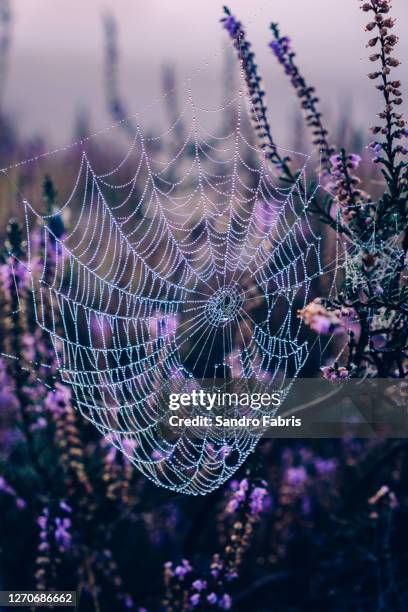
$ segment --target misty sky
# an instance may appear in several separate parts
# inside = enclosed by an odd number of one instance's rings
[[[220,99],[223,50],[227,38],[219,23],[223,3],[215,0],[117,0],[109,2],[98,0],[12,0],[14,20],[13,38],[5,102],[6,110],[11,111],[23,134],[44,134],[53,145],[62,145],[72,138],[74,119],[80,109],[87,109],[92,115],[92,127],[97,130],[111,123],[106,108],[103,75],[103,44],[102,13],[108,9],[116,16],[119,29],[121,52],[121,83],[125,99],[130,113],[136,112],[160,93],[160,67],[167,61],[175,64],[182,80],[201,67],[201,72],[196,78],[197,93],[204,103],[216,105]],[[290,86],[267,48],[270,37],[268,27],[270,20],[279,21],[282,31],[292,36],[304,74],[317,86],[325,108],[334,117],[338,117],[342,106],[352,104],[357,124],[372,124],[380,102],[365,75],[370,68],[365,47],[367,36],[363,30],[368,16],[358,11],[358,0],[231,0],[230,7],[245,23],[266,83],[271,122],[283,139],[282,126],[293,115],[296,104]],[[408,0],[394,0],[394,14],[399,18],[398,33],[402,38],[399,48],[399,57],[403,60],[408,57],[408,32],[404,39],[403,22],[408,23]],[[408,77],[405,61],[399,73]]]

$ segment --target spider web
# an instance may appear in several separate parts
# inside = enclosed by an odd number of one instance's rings
[[[270,164],[252,140],[248,122],[248,101],[242,90],[224,107],[210,111],[198,108],[189,89],[184,108],[170,128],[158,136],[146,136],[140,126],[135,124],[133,139],[121,161],[108,170],[98,170],[92,162],[92,147],[83,145],[72,190],[51,215],[40,214],[28,197],[23,200],[27,232],[29,266],[36,323],[48,334],[56,351],[61,379],[71,387],[78,410],[144,474],[158,484],[183,493],[206,494],[229,478],[255,448],[260,436],[243,428],[231,435],[222,429],[197,436],[195,429],[184,427],[174,439],[169,437],[161,426],[169,408],[161,399],[171,393],[203,388],[210,380],[218,390],[220,382],[235,379],[257,385],[276,383],[286,393],[307,359],[311,347],[302,337],[302,325],[295,312],[306,305],[312,282],[323,273],[320,261],[320,240],[309,223],[307,209],[314,195],[307,183],[308,156],[294,153],[299,169],[297,181],[289,186],[282,185]],[[213,134],[199,115],[229,113],[228,130]],[[36,255],[32,228],[40,222],[45,255],[40,261]],[[54,225],[70,209],[73,220],[68,231],[60,236]],[[170,140],[174,154],[169,161],[162,143]],[[175,131],[184,133],[184,140],[175,143],[172,138]]]

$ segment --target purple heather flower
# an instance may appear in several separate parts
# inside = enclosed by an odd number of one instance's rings
[[[232,491],[236,491],[238,489],[239,485],[239,481],[235,479],[234,479],[230,481],[229,486]]]
[[[348,369],[343,366],[339,367],[329,366],[324,366],[320,368],[320,369],[325,379],[332,381],[347,379],[349,377],[349,373]]]
[[[231,452],[231,450],[230,446],[226,445],[225,445],[221,447],[219,451],[219,458],[222,459],[226,458]]]
[[[316,470],[318,474],[323,476],[332,474],[336,470],[337,464],[336,459],[324,459],[319,457],[314,460],[314,465]]]
[[[48,521],[48,510],[46,507],[43,511],[43,514],[38,517],[37,522],[38,526],[39,526],[41,531],[40,536],[43,540],[45,536],[45,530],[47,529]]]
[[[234,498],[228,503],[227,510],[230,514],[235,513],[239,506],[239,503],[237,499],[235,498]]]
[[[11,488],[13,487],[10,487],[4,478],[5,477],[0,476],[0,490],[9,494],[14,494],[14,489]]]
[[[224,27],[232,38],[236,38],[239,34],[241,30],[241,24],[233,15],[229,14],[229,15],[221,20],[223,24]]]
[[[357,169],[362,160],[361,156],[360,156],[356,154],[352,154],[347,157],[347,162],[349,166],[353,169]]]
[[[245,501],[247,492],[249,487],[248,479],[243,479],[240,483],[234,486],[234,492],[231,499],[227,505],[226,509],[228,513],[234,513],[243,502]]]
[[[229,610],[230,609],[232,604],[232,600],[229,594],[224,594],[221,598],[219,603],[219,607],[225,610]]]
[[[183,579],[184,577],[188,572],[183,566],[177,566],[174,571],[174,575],[178,577],[179,578]]]
[[[197,590],[198,591],[204,590],[207,586],[207,582],[203,580],[199,579],[196,579],[192,584],[193,588]]]
[[[285,36],[277,40],[273,40],[269,45],[279,62],[281,63],[285,70],[286,74],[291,75],[295,75],[295,71],[292,65],[288,56],[290,52],[290,41],[289,37]]]
[[[28,268],[23,263],[18,261],[13,257],[8,257],[5,264],[0,265],[0,282],[8,291],[17,289],[17,291],[28,288],[30,284],[30,276]]]
[[[47,424],[47,422],[45,418],[43,417],[39,417],[30,427],[30,431],[36,431],[41,430],[46,428]]]
[[[380,154],[383,149],[383,145],[381,143],[374,141],[368,145],[368,149],[369,148],[373,149],[376,154]]]
[[[289,484],[296,487],[301,485],[305,483],[307,479],[307,473],[303,465],[298,467],[288,467],[286,474],[286,479]]]
[[[192,606],[196,606],[199,604],[200,600],[200,594],[196,593],[197,594],[193,594],[190,598],[190,602]]]
[[[125,454],[128,458],[133,456],[134,452],[138,445],[138,442],[134,439],[128,438],[124,438],[122,441],[122,447]]]
[[[26,508],[26,503],[22,498],[18,497],[16,492],[14,488],[10,486],[4,478],[0,476],[0,490],[14,498],[15,498],[15,501],[17,508],[22,509]]]
[[[158,449],[156,449],[152,452],[151,457],[154,461],[161,461],[166,458],[166,454],[162,451]]]
[[[68,513],[70,513],[72,512],[72,508],[64,501],[62,500],[59,505],[61,509]]]
[[[45,400],[45,406],[48,411],[55,417],[59,417],[65,412],[67,404],[69,404],[71,397],[70,391],[68,387],[59,383],[56,383],[55,390],[49,392]]]
[[[188,573],[192,571],[192,568],[190,564],[187,560],[183,559],[181,564],[176,567],[173,574],[182,580]]]
[[[58,517],[55,520],[56,529],[55,530],[55,540],[59,545],[61,550],[65,550],[70,547],[71,539],[71,535],[68,530],[71,526],[71,520],[68,518],[64,518],[62,519]]]
[[[217,601],[217,597],[215,593],[213,592],[207,596],[207,601],[211,604],[215,604]]]
[[[250,496],[250,511],[253,516],[257,516],[262,512],[263,508],[263,503],[264,499],[267,494],[266,488],[262,487],[255,487],[252,492]]]
[[[16,506],[20,509],[24,509],[26,506],[26,502],[21,498],[17,497],[16,500]]]

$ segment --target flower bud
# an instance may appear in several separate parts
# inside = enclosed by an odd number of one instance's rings
[[[386,39],[386,43],[387,45],[394,46],[398,43],[399,39],[397,36],[393,35],[388,35]]]
[[[393,28],[395,24],[395,19],[393,18],[387,18],[382,22],[382,26],[385,28]]]
[[[375,38],[370,39],[367,44],[367,47],[372,47],[376,46],[377,43],[379,39],[379,37],[375,37]]]

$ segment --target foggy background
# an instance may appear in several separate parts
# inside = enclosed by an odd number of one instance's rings
[[[219,22],[223,3],[214,0],[195,2],[184,0],[117,0],[109,2],[97,0],[13,0],[11,4],[13,19],[12,41],[3,110],[15,119],[22,136],[42,135],[52,147],[72,141],[75,119],[82,110],[90,115],[92,129],[97,130],[113,123],[107,111],[104,84],[104,36],[102,20],[104,13],[111,12],[117,20],[120,55],[120,86],[129,113],[136,112],[161,93],[161,71],[163,64],[174,64],[181,82],[201,67],[195,82],[199,103],[217,106],[222,99],[223,57],[229,38]],[[382,104],[365,75],[371,68],[365,44],[369,36],[363,29],[369,17],[360,11],[358,0],[232,0],[229,5],[233,13],[243,21],[254,48],[267,91],[271,124],[278,143],[288,145],[293,140],[287,129],[298,107],[290,84],[267,46],[270,36],[269,21],[278,21],[282,32],[289,35],[298,54],[298,63],[309,82],[317,87],[324,109],[334,121],[351,110],[355,127],[372,125]],[[408,21],[408,4],[406,0],[394,0],[393,12],[398,18],[396,33],[402,36],[397,55],[403,62],[408,50],[408,36],[404,37],[404,26]],[[156,109],[145,115],[147,123],[154,126]],[[405,61],[395,75],[408,76]]]

